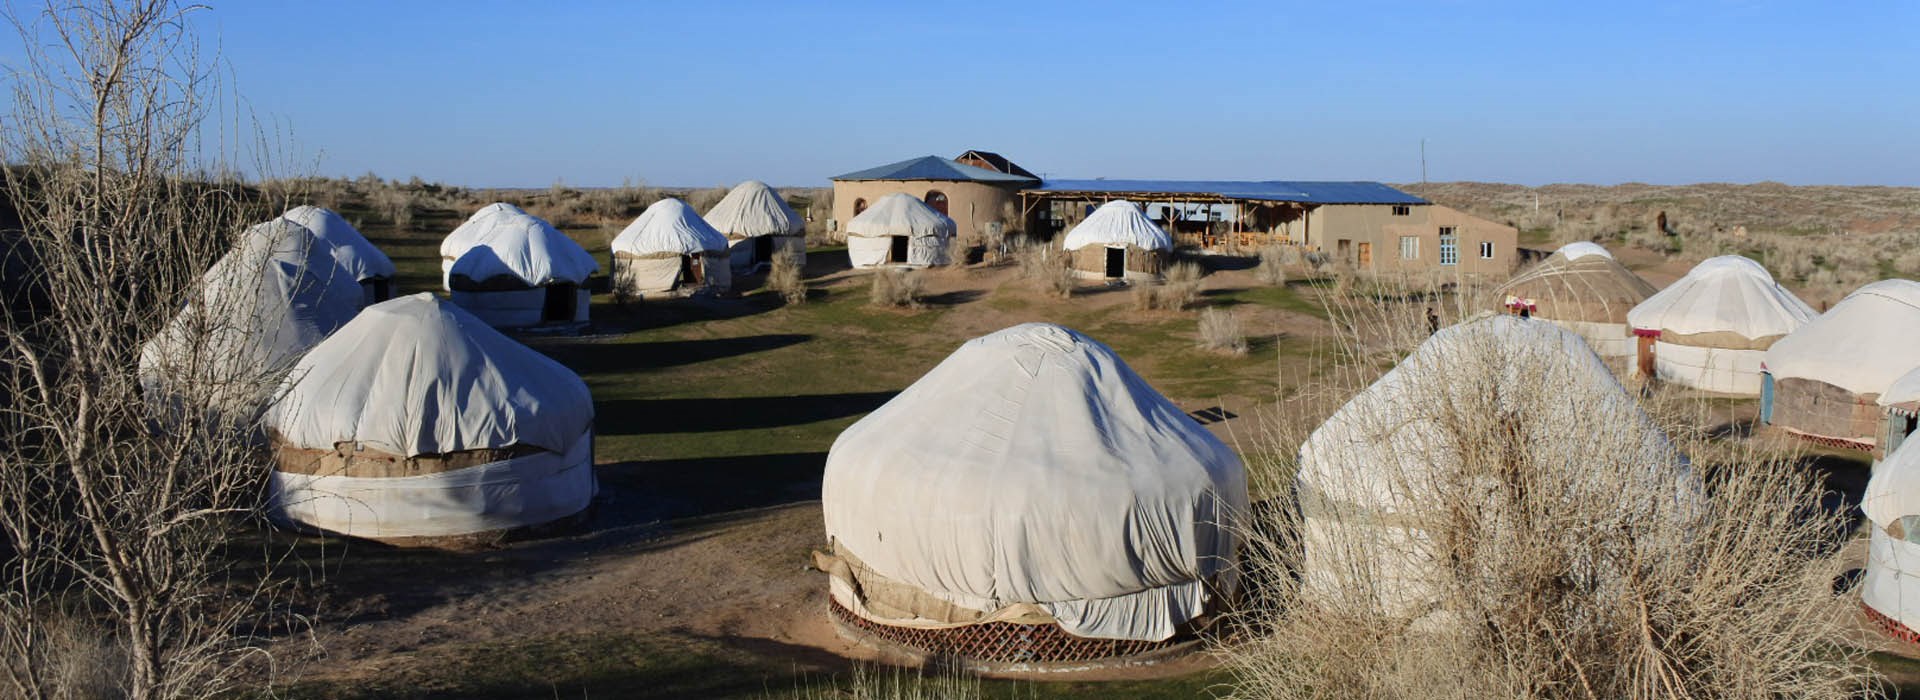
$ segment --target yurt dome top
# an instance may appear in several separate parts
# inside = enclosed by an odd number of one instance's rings
[[[1920,515],[1920,446],[1920,439],[1909,439],[1884,459],[1875,469],[1867,485],[1861,501],[1862,510],[1870,521],[1883,528],[1900,522],[1906,516]],[[1907,535],[1914,534],[1908,529]]]
[[[281,395],[269,410],[266,423],[284,442],[304,449],[333,449],[337,443],[352,442],[404,457],[526,445],[563,453],[591,428],[595,410],[587,387],[572,370],[504,335],[460,307],[426,292],[374,304],[302,358],[283,383]]]
[[[1501,304],[1522,300],[1538,305],[1539,315],[1553,320],[1610,323],[1625,323],[1628,311],[1657,292],[1652,286],[1619,263],[1603,248],[1595,244],[1582,242],[1566,245],[1538,264],[1524,270],[1493,291],[1494,301]]]
[[[893,193],[883,197],[848,222],[845,229],[849,236],[870,237],[905,236],[916,237],[953,237],[956,233],[956,225],[954,221],[917,198],[905,193]]]
[[[676,198],[666,198],[652,204],[612,240],[611,248],[615,253],[623,252],[643,257],[665,254],[672,255],[695,255],[712,252],[726,252],[728,245],[725,236],[711,226],[684,202]]]
[[[1244,467],[1236,454],[1140,378],[1111,349],[1073,330],[1031,322],[969,341],[906,390],[838,436],[829,454],[822,488],[827,535],[877,573],[959,606],[988,612],[1025,602],[1042,606],[1070,633],[1088,637],[1163,640],[1204,607],[1206,579],[1231,567],[1238,542],[1230,521],[1248,505]]]
[[[1609,259],[1615,258],[1606,248],[1596,243],[1583,241],[1566,244],[1554,252],[1570,261],[1575,261],[1588,257],[1601,257]]]
[[[1652,330],[1683,336],[1711,333],[1728,333],[1752,341],[1777,338],[1792,333],[1819,314],[1782,286],[1758,262],[1736,255],[1713,257],[1698,264],[1683,277],[1629,311],[1628,322],[1633,328]]]
[[[468,247],[458,254],[448,273],[479,282],[499,277],[512,277],[532,287],[559,282],[582,283],[600,268],[591,254],[546,221],[530,215],[500,212],[481,221]]]
[[[734,187],[704,217],[709,224],[729,238],[745,238],[772,235],[799,236],[805,233],[805,220],[787,204],[779,194],[765,183],[755,180],[748,180]]]
[[[1128,200],[1113,200],[1097,208],[1067,234],[1063,243],[1066,250],[1074,250],[1093,245],[1113,247],[1135,247],[1147,250],[1171,250],[1174,245],[1169,234],[1145,215],[1138,206]]]
[[[304,204],[287,211],[282,216],[304,226],[332,247],[332,257],[358,281],[379,278],[392,278],[396,273],[396,267],[392,261],[340,215],[329,209]]]
[[[1901,279],[1877,281],[1857,289],[1827,311],[1773,345],[1765,355],[1765,367],[1776,379],[1801,378],[1824,382],[1857,394],[1880,394],[1920,363],[1920,283]]]
[[[493,218],[505,214],[526,216],[526,212],[519,207],[510,203],[496,202],[479,209],[441,241],[440,251],[442,258],[457,258],[475,243]]]
[[[1880,392],[1877,403],[1884,407],[1907,406],[1920,404],[1920,367],[1916,367],[1896,380],[1885,390]]]

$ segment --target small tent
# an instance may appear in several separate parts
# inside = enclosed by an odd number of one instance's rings
[[[1116,200],[1102,204],[1066,234],[1063,245],[1070,258],[1069,264],[1077,276],[1087,278],[1159,280],[1167,257],[1173,249],[1173,241],[1167,232],[1147,217],[1138,206],[1128,200]]]
[[[377,303],[392,298],[392,283],[397,270],[389,258],[342,217],[330,209],[307,205],[303,205],[287,211],[283,216],[306,227],[322,240],[332,246],[333,257],[363,288],[365,304]]]
[[[1653,287],[1616,260],[1605,248],[1591,242],[1575,242],[1562,247],[1540,263],[1520,272],[1493,292],[1495,302],[1513,314],[1524,312],[1532,317],[1551,321],[1577,333],[1603,358],[1633,356],[1635,343],[1627,323],[1627,311],[1656,293]]]
[[[354,279],[333,257],[333,248],[305,227],[284,217],[249,228],[229,251],[203,274],[200,292],[142,348],[139,373],[150,398],[191,396],[198,406],[230,406],[243,411],[256,410],[282,376],[301,355],[353,318],[362,308],[363,292]]]
[[[828,453],[821,499],[831,552],[815,559],[830,574],[831,610],[844,633],[987,664],[1071,662],[1160,651],[1187,640],[1233,590],[1239,542],[1233,518],[1249,504],[1244,467],[1235,453],[1142,380],[1111,349],[1078,332],[1032,322],[969,341],[903,392],[840,434]]]
[[[1543,495],[1617,502],[1622,523],[1640,515],[1663,518],[1697,512],[1698,485],[1669,441],[1580,336],[1559,326],[1502,314],[1489,314],[1437,331],[1397,365],[1342,406],[1302,443],[1295,485],[1301,516],[1302,581],[1312,596],[1441,625],[1450,620],[1449,595],[1481,590],[1448,565],[1447,539],[1436,536],[1461,505],[1504,489],[1502,468],[1520,470]],[[1483,517],[1498,520],[1505,505],[1488,499]],[[1642,482],[1649,487],[1620,494],[1623,481]],[[1673,544],[1645,541],[1647,548]]]
[[[726,238],[702,219],[683,200],[668,198],[654,203],[615,237],[611,244],[614,288],[629,294],[644,295],[690,294],[705,291],[725,292],[731,285],[728,245]]]
[[[1920,629],[1920,441],[1909,441],[1892,451],[1876,468],[1867,485],[1860,505],[1870,525],[1868,560],[1860,589],[1861,601],[1871,618],[1896,635],[1908,640],[1920,639],[1915,629]]]
[[[537,217],[512,211],[497,211],[463,234],[471,237],[448,269],[447,279],[452,301],[499,328],[526,328],[554,324],[564,325],[587,322],[590,297],[587,281],[600,268],[592,255],[559,230]]]
[[[805,219],[795,212],[777,192],[762,182],[750,180],[737,185],[705,215],[704,219],[730,241],[732,266],[736,272],[747,272],[770,263],[777,253],[788,250],[798,255],[801,262],[805,261]]]
[[[440,246],[441,263],[443,275],[443,288],[451,291],[450,276],[452,265],[462,254],[475,245],[480,234],[487,229],[492,218],[504,214],[527,215],[522,209],[515,205],[503,202],[497,202],[481,208],[443,239]]]
[[[1768,348],[1818,315],[1779,283],[1759,264],[1747,258],[1729,255],[1711,258],[1695,266],[1687,275],[1632,309],[1627,318],[1640,345],[1637,373],[1684,386],[1728,394],[1759,395],[1761,391],[1761,360]]]
[[[953,220],[911,195],[903,193],[895,193],[886,196],[850,220],[846,226],[848,254],[854,268],[868,268],[890,265],[917,267],[949,264],[949,243],[957,233]]]
[[[1905,374],[1920,366],[1920,283],[1907,280],[1884,280],[1861,287],[1824,313],[1771,346],[1763,356],[1767,384],[1762,401],[1762,419],[1798,436],[1833,446],[1872,450],[1877,443],[1883,418],[1877,399]]]
[[[505,336],[460,307],[423,292],[375,305],[310,351],[290,374],[266,417],[275,465],[269,480],[270,511],[279,521],[299,528],[380,540],[412,541],[493,533],[553,522],[585,511],[596,491],[592,460],[594,406],[588,388],[571,370]]]

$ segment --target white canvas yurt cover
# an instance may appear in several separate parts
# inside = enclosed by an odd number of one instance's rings
[[[1865,285],[1767,350],[1764,361],[1773,386],[1762,415],[1771,423],[1805,437],[1870,449],[1877,443],[1882,421],[1877,397],[1905,374],[1920,366],[1920,283],[1907,280],[1885,280]]]
[[[667,198],[654,203],[617,235],[611,243],[614,260],[616,288],[639,294],[708,289],[723,291],[731,287],[727,240],[682,200]]]
[[[248,228],[229,252],[208,269],[197,296],[142,348],[140,370],[143,385],[151,392],[166,394],[235,391],[223,399],[244,403],[263,397],[301,355],[353,318],[362,308],[363,291],[352,275],[335,261],[333,248],[298,223],[282,218]]]
[[[1781,285],[1758,262],[1730,254],[1708,259],[1695,266],[1688,274],[1632,309],[1626,318],[1636,334],[1653,338],[1654,376],[1663,381],[1721,393],[1757,395],[1761,392],[1761,363],[1767,349],[1819,314]]]
[[[1102,204],[1066,234],[1062,245],[1069,255],[1072,268],[1082,277],[1094,277],[1150,279],[1160,276],[1165,255],[1173,249],[1172,237],[1157,224],[1147,217],[1137,205],[1127,200],[1116,200]]]
[[[515,205],[503,202],[496,202],[479,209],[443,239],[440,247],[443,275],[443,288],[450,290],[449,276],[453,263],[470,248],[474,246],[484,231],[488,230],[492,218],[505,214],[527,215],[522,209]]]
[[[362,285],[366,303],[370,304],[385,300],[391,296],[391,281],[396,273],[396,267],[389,258],[340,215],[329,209],[307,205],[303,205],[287,211],[283,216],[306,227],[322,240],[332,246],[332,253],[337,262]]]
[[[600,267],[591,254],[560,231],[538,217],[501,211],[480,221],[468,245],[447,271],[452,300],[496,327],[528,327],[550,322],[586,322],[591,294],[585,283]]]
[[[1861,587],[1861,601],[1884,622],[1911,637],[1920,626],[1920,441],[1909,440],[1905,445],[1892,451],[1877,467],[1868,483],[1862,502],[1862,508],[1871,525],[1868,563]]]
[[[1462,502],[1505,487],[1498,470],[1512,458],[1491,458],[1488,450],[1518,449],[1540,461],[1520,468],[1570,470],[1533,476],[1534,482],[1569,498],[1617,501],[1621,515],[1696,512],[1698,492],[1681,456],[1580,336],[1554,324],[1502,314],[1491,314],[1437,331],[1389,372],[1350,399],[1301,444],[1296,489],[1302,515],[1303,583],[1314,596],[1414,619],[1448,620],[1445,591],[1479,590],[1472,584],[1449,584],[1446,545],[1430,531]],[[1621,493],[1620,470],[1662,487]],[[1509,447],[1489,436],[1508,431]],[[1499,512],[1498,502],[1486,504],[1489,519]]]
[[[848,253],[852,265],[857,268],[868,268],[891,264],[920,267],[949,264],[948,244],[956,234],[956,225],[954,221],[917,198],[905,193],[894,193],[886,196],[849,221],[846,227]]]
[[[1231,577],[1239,545],[1232,518],[1246,510],[1248,497],[1243,465],[1237,455],[1141,379],[1111,349],[1081,334],[1052,324],[1024,324],[971,340],[895,398],[839,435],[828,456],[822,494],[827,534],[833,546],[831,591],[834,602],[861,618],[893,627],[947,629],[1000,620],[1056,624],[1072,635],[1100,639],[1167,640],[1184,624],[1208,611],[1214,595],[1235,588]]]
[[[571,370],[497,331],[463,309],[424,292],[374,305],[306,355],[287,377],[282,393],[266,415],[278,462],[269,484],[275,516],[302,527],[373,539],[467,535],[546,523],[580,513],[597,491],[592,468],[593,400],[586,386]]]
[[[735,268],[744,270],[769,261],[780,251],[791,251],[805,261],[805,219],[792,209],[778,193],[763,182],[751,180],[738,184],[704,216],[705,220],[732,242],[732,263]]]
[[[1615,260],[1605,248],[1590,242],[1575,242],[1562,247],[1543,261],[1519,273],[1492,293],[1494,303],[1516,314],[1523,309],[1532,317],[1551,321],[1578,333],[1603,357],[1625,357],[1633,354],[1636,343],[1627,323],[1628,311],[1654,294],[1656,289]]]

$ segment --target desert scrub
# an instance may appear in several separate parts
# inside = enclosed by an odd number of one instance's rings
[[[1234,355],[1245,355],[1249,350],[1249,344],[1242,330],[1239,320],[1230,310],[1210,308],[1202,311],[1199,318],[1197,344],[1199,348]]]
[[[766,287],[777,294],[788,304],[800,304],[806,302],[808,291],[803,276],[802,264],[798,255],[790,250],[782,250],[774,256],[766,280]]]
[[[1255,270],[1256,279],[1265,284],[1275,286],[1284,285],[1287,281],[1286,267],[1298,264],[1300,256],[1298,251],[1290,246],[1267,246],[1260,249],[1258,265]]]
[[[1140,310],[1160,309],[1174,311],[1184,310],[1197,301],[1203,271],[1196,262],[1177,262],[1168,266],[1164,272],[1163,283],[1156,285],[1141,285],[1134,288],[1133,297],[1135,307]]]
[[[1033,282],[1042,291],[1064,299],[1070,297],[1075,287],[1073,274],[1067,265],[1068,256],[1065,251],[1043,244],[1036,243],[1022,246],[1016,251],[1021,277]]]
[[[924,284],[917,272],[896,268],[883,268],[874,272],[870,288],[870,303],[875,306],[911,308],[919,308],[922,304],[924,293]]]

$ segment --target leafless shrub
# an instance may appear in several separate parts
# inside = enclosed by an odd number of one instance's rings
[[[783,250],[776,253],[772,260],[766,279],[766,287],[775,292],[788,304],[801,304],[807,300],[808,292],[803,273],[803,267],[799,255],[790,250]]]
[[[1249,344],[1242,330],[1238,318],[1228,310],[1213,308],[1202,310],[1199,319],[1197,345],[1201,349],[1217,351],[1233,355],[1245,355],[1249,350]]]
[[[1872,675],[1848,637],[1846,610],[1858,599],[1833,595],[1826,561],[1845,514],[1820,509],[1821,485],[1783,456],[1713,439],[1698,418],[1656,409],[1649,419],[1618,386],[1569,366],[1563,351],[1520,352],[1491,337],[1402,364],[1397,394],[1363,411],[1352,443],[1369,445],[1368,463],[1318,468],[1332,482],[1362,484],[1378,502],[1400,504],[1389,520],[1347,501],[1292,488],[1308,424],[1276,422],[1255,465],[1253,479],[1288,500],[1254,513],[1242,569],[1259,591],[1241,622],[1246,634],[1226,651],[1238,698],[1481,698],[1859,697]],[[1426,329],[1393,306],[1352,302],[1331,311],[1347,335],[1330,378],[1290,399],[1275,414],[1324,414],[1426,338]],[[1306,547],[1316,547],[1322,562],[1308,569]],[[1678,451],[1648,449],[1671,437]],[[1392,535],[1392,528],[1416,528],[1419,536]],[[1421,439],[1407,439],[1404,426],[1418,426]]]
[[[1255,271],[1256,279],[1265,284],[1276,286],[1284,285],[1288,281],[1286,268],[1290,265],[1298,265],[1300,253],[1291,246],[1267,246],[1259,250],[1259,263]]]
[[[693,209],[703,214],[709,211],[723,199],[729,190],[723,187],[713,187],[693,190],[687,193],[685,200]]]
[[[917,273],[907,270],[895,268],[884,268],[874,271],[870,288],[870,303],[875,306],[913,308],[920,308],[924,295],[924,283]]]
[[[1070,297],[1076,285],[1065,251],[1056,249],[1049,245],[1036,243],[1022,246],[1016,252],[1022,277],[1035,283],[1043,291],[1064,299]]]
[[[973,249],[978,246],[979,235],[958,234],[949,238],[946,243],[945,255],[949,264],[957,267],[969,265]]]
[[[1135,288],[1134,295],[1135,308],[1142,310],[1160,309],[1174,311],[1184,310],[1198,300],[1203,271],[1197,263],[1183,261],[1169,264],[1163,272],[1163,283],[1156,285],[1142,285]]]
[[[413,219],[415,199],[412,191],[396,186],[382,186],[372,192],[373,204],[390,223],[399,231],[410,230]]]
[[[243,308],[206,308],[199,277],[247,223],[270,214],[233,178],[206,176],[232,170],[199,160],[217,72],[197,53],[186,8],[161,0],[55,4],[31,19],[8,15],[21,37],[23,65],[10,75],[12,103],[0,136],[6,155],[5,183],[53,305],[34,311],[7,310],[0,346],[0,395],[8,398],[0,423],[0,550],[0,628],[0,694],[36,698],[86,694],[94,681],[73,688],[74,674],[99,674],[111,693],[137,698],[197,697],[231,690],[273,588],[266,564],[230,560],[229,539],[257,508],[267,464],[253,448],[257,421],[229,410],[231,398],[266,396],[279,380],[272,368],[247,366],[214,350],[253,319]],[[140,348],[191,298],[210,321],[187,338],[187,364],[224,366],[228,394],[185,395],[177,413],[156,421],[138,375]]]

